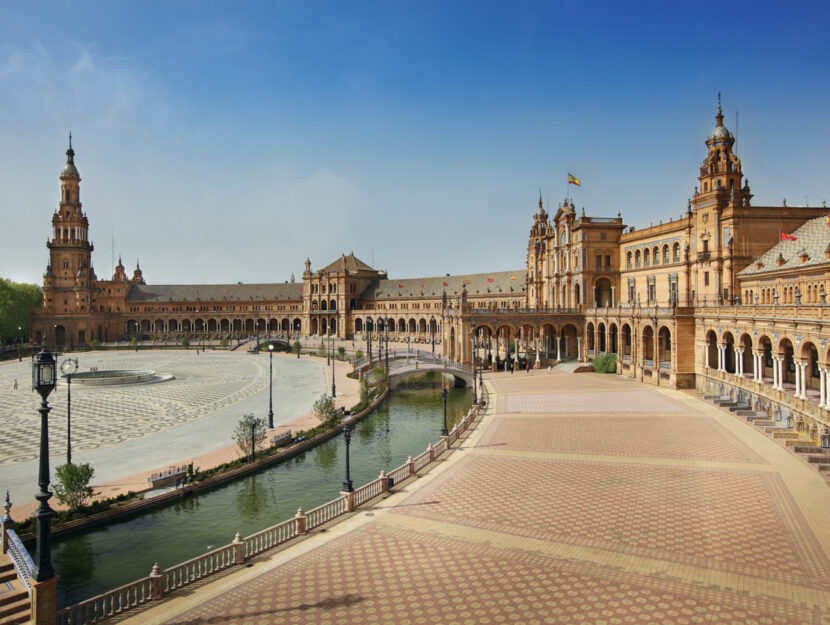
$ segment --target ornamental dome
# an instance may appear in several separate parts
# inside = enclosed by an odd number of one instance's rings
[[[71,134],[70,132],[69,141],[69,146],[66,152],[67,160],[65,165],[61,173],[61,178],[67,177],[80,179],[79,173],[74,163],[74,156],[75,154],[71,142]]]

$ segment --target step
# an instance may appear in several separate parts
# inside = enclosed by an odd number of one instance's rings
[[[735,412],[736,414],[743,413],[748,411],[750,407],[745,404],[737,404],[729,408],[731,412]]]
[[[830,462],[826,463],[818,463],[811,466],[814,466],[819,472],[826,473],[830,473]]]
[[[20,589],[3,596],[3,601],[0,605],[0,624],[5,625],[13,623],[25,622],[29,619],[30,613],[30,600],[28,594],[25,589]]]
[[[803,446],[814,446],[813,442],[800,436],[802,435],[799,432],[799,438],[795,439],[786,439],[784,444],[788,447]]]
[[[9,568],[3,567],[0,571],[0,583],[8,581],[13,581],[17,579],[17,573],[13,566]],[[2,599],[2,595],[0,595],[0,602]]]
[[[822,454],[821,448],[815,445],[807,444],[799,444],[793,445],[793,452],[801,454]]]
[[[755,420],[751,422],[756,426],[762,428],[773,427],[777,427],[774,421],[770,420]]]
[[[830,458],[827,454],[821,453],[813,453],[805,456],[806,461],[811,464],[817,464],[830,463]]]
[[[770,418],[769,416],[763,413],[753,412],[753,413],[745,416],[745,420],[751,422],[757,420],[769,420]]]
[[[748,408],[744,408],[735,411],[736,415],[744,417],[751,417],[758,416],[758,413],[754,410]]]
[[[780,439],[799,439],[799,433],[788,429],[782,428],[777,431],[772,431],[773,438]]]

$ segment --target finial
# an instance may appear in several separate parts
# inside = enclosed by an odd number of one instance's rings
[[[721,101],[721,93],[719,90],[718,95],[718,114],[722,114]]]
[[[539,208],[542,208],[543,206],[542,195],[542,191],[540,187],[539,192]]]
[[[69,149],[72,149],[72,134],[70,129],[69,136]]]

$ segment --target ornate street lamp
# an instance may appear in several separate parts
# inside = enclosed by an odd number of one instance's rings
[[[431,319],[430,325],[430,329],[432,346],[432,355],[434,359],[435,353],[435,320],[433,316]]]
[[[441,432],[442,436],[448,436],[447,417],[447,404],[448,392],[447,385],[445,384],[441,393],[443,401],[443,427]]]
[[[471,319],[471,343],[472,347],[471,364],[473,375],[474,404],[477,404],[477,389],[475,372],[476,366],[476,356],[477,344],[475,334],[476,323],[475,319]]]
[[[19,362],[23,361],[22,360],[22,346],[23,342],[22,331],[22,327],[18,325],[19,343],[18,350],[18,354]]]
[[[387,317],[385,321],[385,362],[387,373],[389,370],[389,318]]]
[[[346,478],[343,484],[343,492],[353,492],[352,480],[350,478],[350,458],[349,454],[351,435],[351,424],[346,424],[343,429],[343,433],[346,445]]]
[[[335,358],[333,341],[332,340],[331,351],[331,358],[332,380],[332,398],[336,398],[335,375]]]
[[[66,358],[61,364],[60,368],[67,381],[67,442],[66,463],[71,465],[71,381],[74,373],[78,367],[78,358]]]
[[[269,429],[273,429],[274,427],[272,404],[272,387],[273,383],[272,366],[273,353],[274,345],[269,340],[269,406],[268,417]]]
[[[51,517],[55,514],[47,502],[53,494],[48,490],[50,474],[49,467],[48,416],[51,409],[46,401],[49,394],[54,390],[56,383],[56,363],[52,353],[48,352],[45,343],[33,362],[32,375],[32,389],[41,394],[42,402],[39,410],[41,417],[40,450],[38,484],[40,491],[34,496],[40,503],[35,515],[37,522],[37,530],[35,564],[33,575],[35,581],[40,582],[53,578],[55,574],[51,561],[50,531]]]

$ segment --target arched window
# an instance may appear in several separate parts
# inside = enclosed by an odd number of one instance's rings
[[[653,260],[653,264],[655,265],[659,264],[660,259],[659,256],[659,249],[656,245],[653,249],[653,253],[652,256]]]
[[[643,266],[649,266],[650,252],[648,248],[646,248],[643,252]]]
[[[627,254],[627,268],[631,269],[632,267],[632,253],[629,251]]]
[[[670,257],[669,246],[664,244],[663,249],[663,263],[667,265],[670,261]]]
[[[641,261],[641,254],[639,248],[635,253],[635,266],[639,268]]]
[[[674,262],[679,262],[680,260],[680,244],[676,242],[673,246],[673,258]]]

